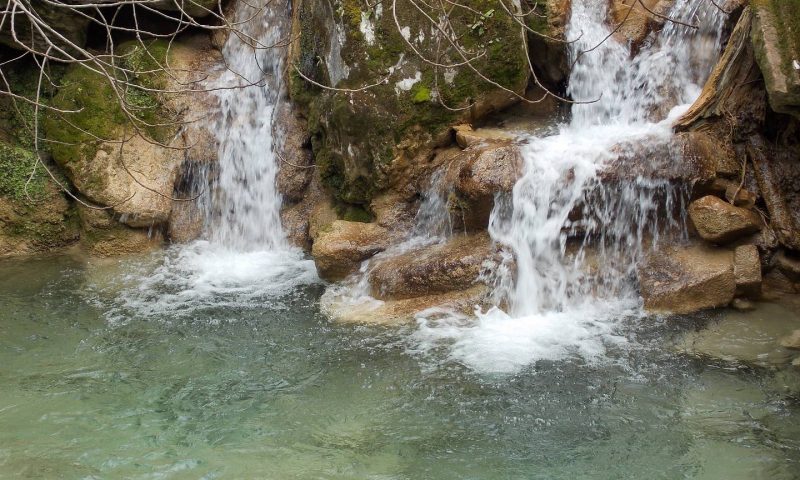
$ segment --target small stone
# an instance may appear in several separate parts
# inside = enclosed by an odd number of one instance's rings
[[[736,291],[737,295],[745,296],[751,298],[757,298],[761,292],[762,279],[760,258],[758,250],[755,245],[744,245],[736,248],[734,252],[734,274],[736,281]]]
[[[761,219],[755,212],[732,205],[717,197],[709,195],[695,201],[689,206],[689,215],[700,236],[706,240],[718,244],[725,244],[747,235],[755,233],[761,230]]]
[[[788,335],[780,339],[780,345],[785,348],[796,350],[800,350],[800,328],[792,332]]]
[[[738,311],[747,312],[755,310],[756,306],[755,303],[749,300],[740,298],[733,299],[733,301],[731,306]]]
[[[792,364],[795,368],[796,367],[800,368],[800,357],[796,357],[792,362]]]

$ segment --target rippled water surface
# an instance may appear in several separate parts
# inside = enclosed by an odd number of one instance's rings
[[[751,370],[676,355],[670,345],[683,331],[697,328],[703,321],[650,320],[622,323],[603,360],[587,364],[578,357],[537,362],[513,374],[480,373],[462,365],[447,346],[420,349],[418,326],[380,328],[330,324],[315,308],[322,286],[300,286],[281,298],[250,296],[239,304],[197,309],[182,316],[171,307],[161,310],[119,301],[132,286],[124,282],[126,272],[147,268],[148,259],[98,263],[65,256],[0,262],[0,478],[178,478],[359,479],[767,479],[800,478],[800,408],[791,371]]]

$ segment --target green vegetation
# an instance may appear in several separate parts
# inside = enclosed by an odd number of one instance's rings
[[[33,151],[6,143],[0,141],[0,195],[10,198],[16,201],[25,201],[29,197],[33,200],[41,200],[45,195],[45,189],[47,182],[46,174],[40,165],[30,182],[28,181],[36,163],[36,156]],[[26,197],[26,183],[28,184]]]

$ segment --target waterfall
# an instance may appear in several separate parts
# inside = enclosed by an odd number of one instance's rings
[[[287,12],[277,8],[266,8],[265,1],[260,1],[259,11],[242,1],[237,6],[235,22],[241,23],[241,35],[231,33],[223,48],[223,55],[227,68],[214,83],[222,89],[215,91],[221,109],[212,128],[219,144],[219,173],[213,193],[210,233],[211,241],[234,250],[242,251],[284,249],[288,247],[280,219],[280,196],[275,185],[279,166],[276,150],[278,140],[273,127],[279,102],[285,94],[283,80],[285,48],[280,47],[289,31]]]
[[[276,299],[294,291],[295,286],[319,282],[313,261],[305,257],[301,249],[290,245],[282,228],[280,217],[281,197],[275,184],[280,162],[277,150],[282,140],[276,117],[286,93],[283,80],[289,21],[288,7],[285,3],[256,0],[237,2],[234,21],[238,31],[231,33],[223,48],[224,67],[211,75],[205,86],[216,95],[220,108],[208,116],[205,127],[214,134],[218,143],[218,164],[207,170],[206,189],[209,193],[201,198],[206,214],[206,230],[204,238],[188,244],[172,246],[156,269],[144,266],[136,279],[136,288],[123,290],[120,299],[123,307],[145,315],[195,316],[197,311],[214,312],[221,308],[256,306],[279,307]]]
[[[606,1],[574,0],[566,33],[573,62],[567,93],[578,102],[572,106],[571,118],[553,136],[525,138],[521,151],[525,164],[524,174],[514,187],[511,200],[496,202],[489,228],[493,239],[511,251],[514,267],[501,269],[494,280],[497,306],[478,314],[477,324],[457,314],[438,318],[421,315],[416,338],[423,350],[448,342],[454,358],[479,370],[512,371],[533,361],[578,355],[588,360],[601,359],[609,343],[624,342],[616,327],[621,318],[634,314],[640,309],[634,278],[636,262],[662,233],[681,229],[680,219],[660,223],[659,219],[670,218],[673,206],[684,199],[681,191],[663,179],[629,175],[626,171],[617,172],[620,181],[604,181],[603,175],[622,151],[669,143],[672,123],[696,99],[720,51],[724,13],[707,0],[677,0],[668,15],[677,22],[668,21],[661,31],[651,34],[638,54],[632,57],[629,47],[611,37]],[[630,170],[631,165],[616,165],[619,170]]]

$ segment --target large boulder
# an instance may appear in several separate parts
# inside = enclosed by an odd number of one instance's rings
[[[725,244],[747,235],[760,231],[762,223],[760,217],[753,211],[734,206],[717,197],[708,195],[691,203],[688,210],[692,223],[701,237],[706,240],[718,244]]]
[[[645,308],[652,311],[679,313],[690,313],[705,309],[727,306],[733,299],[736,289],[736,279],[734,273],[733,255],[730,251],[714,249],[703,246],[689,246],[687,247],[668,247],[651,253],[638,268],[638,272],[641,294],[644,300]]]
[[[311,252],[319,274],[321,278],[331,281],[340,280],[357,271],[361,262],[386,249],[391,239],[384,228],[376,224],[336,220],[319,232],[314,240]]]
[[[800,3],[795,1],[777,0],[767,0],[756,2],[752,2],[755,14],[751,35],[756,59],[764,77],[770,105],[775,112],[790,114],[800,119],[800,31],[797,20],[800,16]]]
[[[478,283],[478,278],[484,263],[491,258],[494,251],[491,240],[486,233],[467,236],[458,236],[447,242],[409,251],[399,255],[377,260],[369,271],[369,280],[373,297],[380,299],[400,299],[430,295],[469,288]]]

